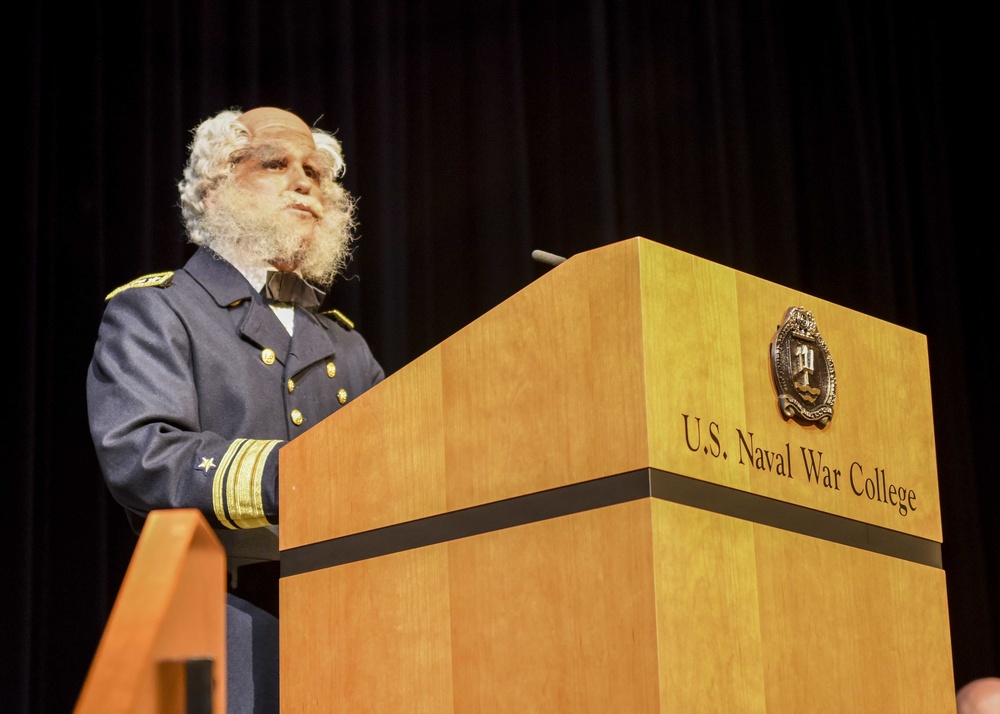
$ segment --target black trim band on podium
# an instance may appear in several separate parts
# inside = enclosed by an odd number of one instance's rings
[[[941,545],[934,541],[732,488],[652,468],[647,468],[578,483],[314,543],[281,552],[281,577],[288,577],[353,562],[645,498],[654,498],[941,569]]]

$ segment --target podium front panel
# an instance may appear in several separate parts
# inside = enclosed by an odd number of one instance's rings
[[[953,712],[954,698],[943,572],[938,569],[658,499],[642,499],[282,579],[282,643],[282,653],[309,651],[308,657],[282,658],[282,707],[292,711],[542,712],[805,711]]]

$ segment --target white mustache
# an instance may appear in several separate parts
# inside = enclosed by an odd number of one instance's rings
[[[285,198],[283,202],[285,208],[295,208],[305,210],[309,212],[318,220],[322,220],[324,216],[324,210],[321,202],[311,197],[297,194],[293,196]]]

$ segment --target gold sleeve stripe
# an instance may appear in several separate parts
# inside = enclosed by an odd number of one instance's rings
[[[217,468],[213,482],[213,505],[217,519],[226,527],[230,529],[237,529],[236,525],[232,523],[227,514],[225,494],[228,470],[235,455],[246,439],[237,439],[231,443]]]
[[[267,440],[245,439],[228,469],[225,493],[230,518],[237,528],[251,528],[271,525],[264,514],[262,499],[262,484],[264,468],[268,456],[280,440]]]

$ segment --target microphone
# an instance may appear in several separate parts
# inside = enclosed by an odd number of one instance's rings
[[[554,267],[566,261],[568,259],[545,251],[535,249],[532,251],[531,256],[535,261],[549,265]]]

